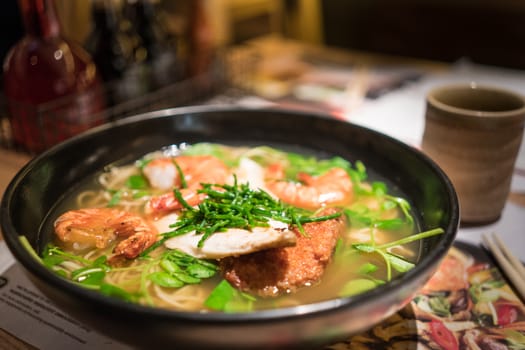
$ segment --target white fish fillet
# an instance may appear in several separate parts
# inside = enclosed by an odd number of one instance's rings
[[[281,222],[275,221],[270,221],[270,227],[258,227],[248,230],[233,228],[223,232],[216,232],[206,239],[202,248],[198,248],[198,243],[203,235],[192,232],[171,238],[165,242],[165,246],[170,249],[178,249],[197,258],[212,259],[218,259],[230,256],[237,256],[251,253],[265,249],[295,245],[296,239],[295,233],[289,230],[287,225]],[[168,214],[154,223],[159,232],[166,232],[170,230],[169,225],[177,221],[177,214]]]

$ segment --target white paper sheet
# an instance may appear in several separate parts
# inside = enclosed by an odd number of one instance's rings
[[[98,349],[102,350],[107,349],[118,350],[130,348],[98,333],[89,327],[69,315],[58,307],[38,290],[25,274],[21,265],[15,262],[5,243],[0,240],[0,328],[21,340],[42,350],[51,349]]]

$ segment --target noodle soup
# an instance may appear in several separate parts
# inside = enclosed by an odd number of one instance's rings
[[[74,282],[108,295],[149,306],[180,310],[210,312],[241,312],[298,305],[363,293],[379,286],[412,268],[418,261],[419,239],[442,233],[441,229],[419,232],[408,201],[390,189],[386,182],[373,179],[360,161],[353,164],[339,157],[319,158],[269,147],[239,147],[203,143],[173,146],[147,155],[132,164],[111,166],[67,195],[52,212],[44,226],[45,233],[52,236],[51,243],[43,249],[42,259],[47,266]]]

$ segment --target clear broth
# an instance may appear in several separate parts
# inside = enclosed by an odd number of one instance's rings
[[[327,267],[321,279],[317,284],[301,288],[295,292],[272,298],[264,298],[256,297],[255,301],[251,303],[250,310],[260,310],[300,305],[338,298],[348,281],[363,278],[363,274],[358,269],[365,264],[372,263],[378,267],[377,271],[369,274],[368,278],[386,281],[386,266],[384,260],[377,254],[356,254],[352,252],[351,244],[358,242],[367,242],[370,237],[367,227],[354,227],[348,226],[340,245],[336,249],[331,262]],[[100,177],[112,168],[126,165],[115,164],[95,175],[86,179],[75,188],[68,191],[52,210],[43,224],[41,232],[41,250],[49,242],[68,250],[61,241],[56,238],[53,229],[53,224],[57,217],[68,210],[79,209],[78,199],[80,194],[105,192],[105,188],[100,183]],[[161,291],[170,297],[184,299],[189,295],[201,300],[201,302],[183,303],[171,303],[165,301],[166,297],[160,298],[156,297],[158,287],[150,288],[151,293],[155,294],[154,306],[164,308],[188,311],[211,311],[203,305],[205,299],[223,278],[218,274],[214,277],[203,281],[197,285],[187,285],[175,291],[160,287]],[[417,217],[413,215],[416,222],[395,230],[375,230],[375,236],[379,244],[394,241],[414,233],[418,230]],[[392,252],[401,255],[409,261],[416,263],[419,259],[420,245],[418,241],[394,249]],[[403,197],[403,193],[386,178],[379,175],[371,169],[367,169],[367,183],[378,181],[385,183],[388,187],[390,195]],[[293,149],[287,148],[286,152],[293,152],[311,156],[312,152],[301,149]],[[314,155],[322,159],[329,158],[326,154],[320,155]],[[123,282],[120,287],[132,291],[135,287],[128,289]],[[400,274],[394,271],[391,279]],[[400,210],[396,209],[398,217],[402,215]],[[111,253],[111,248],[105,252]],[[171,150],[179,148],[173,146]],[[371,200],[365,198],[357,200]],[[77,253],[69,249],[69,252]],[[162,250],[167,248],[158,248]]]

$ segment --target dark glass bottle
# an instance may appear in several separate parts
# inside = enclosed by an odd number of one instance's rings
[[[102,77],[105,82],[109,82],[123,77],[124,73],[132,60],[132,43],[119,29],[120,20],[117,8],[112,0],[92,0],[92,30],[85,43],[85,47],[91,55],[100,72]]]
[[[124,10],[124,15],[132,26],[131,30],[137,35],[137,56],[143,58],[149,69],[149,77],[150,89],[155,89],[176,82],[182,78],[182,71],[181,64],[177,57],[176,44],[169,40],[163,25],[160,19],[160,10],[151,0],[127,0]]]
[[[134,55],[133,38],[130,38],[127,32],[121,30],[121,21],[120,8],[116,6],[114,1],[110,0],[92,0],[92,28],[84,46],[91,55],[100,72],[106,86],[107,95],[109,104],[113,105],[121,102],[129,97],[125,92],[127,88],[124,84],[124,79],[135,62]]]
[[[53,145],[103,122],[99,114],[105,105],[101,82],[97,69],[90,56],[81,46],[63,37],[52,0],[18,0],[23,20],[25,31],[24,37],[11,48],[4,61],[4,90],[7,100],[14,140],[16,144],[31,152],[40,152]]]

